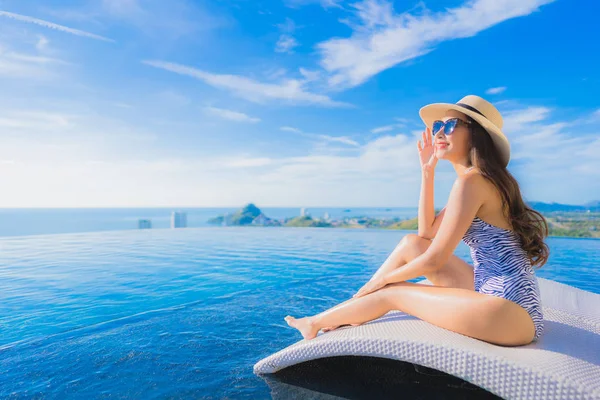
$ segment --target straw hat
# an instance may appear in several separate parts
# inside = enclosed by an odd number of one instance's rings
[[[474,95],[468,95],[459,100],[456,104],[444,103],[433,103],[422,107],[419,111],[419,115],[427,126],[431,128],[434,121],[443,118],[447,110],[455,110],[464,113],[479,123],[490,135],[495,145],[499,152],[505,167],[507,166],[510,159],[510,144],[507,138],[502,131],[503,121],[502,117],[498,110],[490,103],[481,97]]]

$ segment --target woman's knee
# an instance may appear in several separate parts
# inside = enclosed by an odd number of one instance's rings
[[[426,250],[429,245],[429,240],[423,238],[417,235],[418,234],[409,233],[402,238],[397,247],[401,247],[403,250],[411,259],[421,254]]]

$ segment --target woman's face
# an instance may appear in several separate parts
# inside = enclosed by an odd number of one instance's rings
[[[434,136],[433,140],[436,147],[437,159],[445,159],[456,163],[467,157],[470,147],[469,126],[459,122],[453,131],[450,135],[445,135],[443,128]],[[467,121],[468,120],[465,114],[454,110],[449,110],[441,120],[445,122],[452,118],[458,118],[463,121]]]

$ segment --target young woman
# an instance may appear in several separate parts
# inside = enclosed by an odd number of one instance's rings
[[[418,217],[418,234],[407,234],[369,281],[350,299],[317,315],[297,319],[291,316],[284,317],[287,323],[300,331],[305,340],[313,339],[322,328],[325,332],[346,324],[358,325],[380,317],[392,310],[399,310],[440,327],[494,344],[509,346],[525,345],[539,338],[544,330],[542,308],[538,283],[532,266],[545,264],[550,253],[544,239],[548,234],[548,226],[543,216],[526,205],[522,199],[518,183],[506,168],[510,157],[510,145],[502,130],[503,120],[497,109],[481,97],[468,95],[455,104],[435,103],[421,108],[420,115],[426,126],[421,141],[417,142],[422,170],[422,183]],[[433,208],[434,170],[438,159],[449,160],[457,174],[446,207],[435,217]],[[462,239],[470,248],[473,266],[452,254]],[[405,281],[425,276],[433,285],[418,284]]]

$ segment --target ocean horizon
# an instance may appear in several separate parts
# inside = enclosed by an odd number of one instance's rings
[[[224,214],[238,211],[241,207],[120,207],[116,208],[0,208],[0,237],[15,236],[124,230],[138,229],[138,220],[143,219],[150,219],[153,229],[163,229],[170,228],[171,211],[179,211],[187,213],[187,228],[215,226],[206,222],[211,218]],[[331,218],[354,217],[364,216],[378,218],[414,218],[418,212],[418,207],[305,207],[306,212],[313,217],[322,217],[327,212]],[[299,216],[301,212],[301,207],[261,207],[261,211],[268,217],[278,219]]]

